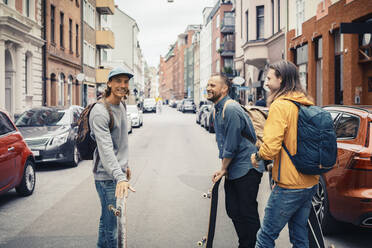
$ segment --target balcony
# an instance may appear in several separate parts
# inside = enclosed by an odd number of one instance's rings
[[[114,0],[96,0],[96,6],[97,12],[101,14],[102,15],[113,15],[115,10],[115,7]]]
[[[105,68],[100,66],[97,70],[96,68],[96,83],[107,83],[108,76],[111,69],[109,68]]]
[[[221,33],[226,34],[233,34],[235,31],[235,18],[229,17],[224,17],[221,23],[221,28],[220,26]]]
[[[96,46],[100,48],[111,49],[112,49],[115,47],[115,43],[114,34],[111,30],[97,30],[96,33]]]
[[[226,41],[221,44],[219,51],[222,57],[230,57],[234,56],[235,52],[235,42],[233,41]]]

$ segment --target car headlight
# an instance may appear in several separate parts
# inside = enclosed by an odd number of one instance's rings
[[[50,142],[49,145],[57,146],[62,144],[66,143],[69,135],[69,132],[65,132],[67,133],[64,133],[60,135],[53,137]]]

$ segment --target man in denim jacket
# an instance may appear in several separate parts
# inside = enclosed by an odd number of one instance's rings
[[[221,177],[226,176],[225,185],[224,184],[225,192],[226,210],[228,215],[232,220],[239,239],[239,248],[254,248],[256,240],[256,234],[260,227],[260,223],[257,206],[258,204],[256,200],[264,166],[262,162],[258,168],[252,167],[250,156],[258,150],[255,145],[256,137],[253,125],[250,119],[239,104],[231,99],[228,95],[231,83],[226,77],[220,75],[211,77],[207,86],[208,100],[212,101],[215,105],[215,126],[216,136],[219,152],[219,157],[222,161],[221,170],[217,171],[213,176],[213,182],[218,181]],[[242,136],[242,134],[249,137],[249,139]]]

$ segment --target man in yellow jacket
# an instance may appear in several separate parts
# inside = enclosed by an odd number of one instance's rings
[[[297,131],[298,109],[296,105],[288,100],[292,100],[304,105],[314,105],[302,88],[299,79],[298,71],[296,67],[293,63],[286,61],[281,61],[270,66],[267,75],[267,86],[270,90],[269,104],[270,105],[268,118],[265,124],[263,142],[258,152],[251,156],[252,164],[255,165],[262,159],[275,161],[272,171],[273,177],[276,183],[268,201],[265,211],[265,216],[261,227],[257,235],[256,248],[270,248],[275,246],[275,241],[286,224],[288,223],[290,240],[294,248],[309,248],[307,224],[311,206],[311,200],[316,191],[319,178],[317,175],[306,175],[298,172],[282,146],[283,141],[291,154],[295,154],[297,149]]]

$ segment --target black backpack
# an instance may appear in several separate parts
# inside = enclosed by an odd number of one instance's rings
[[[89,123],[89,119],[90,113],[93,108],[97,102],[95,102],[87,106],[82,112],[78,121],[78,132],[75,141],[76,146],[79,153],[80,159],[85,160],[92,160],[93,158],[94,150],[96,149],[97,145],[96,141],[92,139],[90,134],[91,130]],[[110,123],[109,127],[111,133],[114,126],[114,119],[111,108],[106,101],[103,99],[98,101],[104,103],[105,106],[110,116]]]

